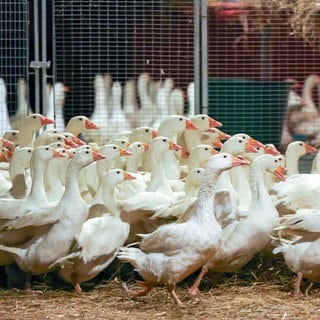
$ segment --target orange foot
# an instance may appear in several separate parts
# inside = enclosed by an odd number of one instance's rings
[[[147,282],[141,281],[137,281],[137,283],[141,288],[142,286],[143,290],[138,291],[136,295],[139,296],[144,296],[148,294],[154,287],[155,286]]]

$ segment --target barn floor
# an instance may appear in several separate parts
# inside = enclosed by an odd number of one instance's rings
[[[33,281],[33,288],[42,292],[40,293],[26,294],[23,290],[0,288],[0,318],[16,320],[30,318],[36,320],[41,319],[119,319],[138,320],[146,318],[151,319],[207,319],[224,320],[233,319],[242,320],[253,319],[294,320],[319,319],[319,307],[320,289],[316,285],[310,289],[309,293],[298,298],[293,298],[291,294],[294,280],[294,275],[286,267],[282,261],[277,261],[274,266],[266,271],[262,271],[263,267],[260,259],[257,258],[238,274],[226,274],[213,285],[212,280],[208,275],[203,281],[201,294],[197,297],[188,297],[187,288],[191,285],[194,278],[190,277],[178,286],[177,291],[186,308],[176,307],[163,287],[156,288],[146,297],[135,297],[133,293],[139,290],[133,279],[127,278],[128,294],[124,289],[118,277],[106,281],[103,274],[93,281],[83,284],[83,293],[80,297],[74,293],[71,287],[52,275]],[[309,286],[306,280],[301,289],[305,290]]]

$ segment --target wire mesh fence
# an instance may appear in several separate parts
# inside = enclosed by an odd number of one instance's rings
[[[294,17],[292,5],[285,5],[286,1],[259,1],[252,3],[248,0],[219,2],[214,0],[197,2],[177,0],[148,1],[134,0],[85,1],[47,0],[48,24],[53,27],[48,34],[48,59],[55,62],[53,66],[54,80],[68,85],[59,104],[59,92],[53,105],[57,114],[61,108],[65,124],[73,115],[82,114],[92,118],[100,125],[107,128],[103,133],[108,138],[121,129],[142,125],[158,125],[165,114],[177,112],[188,114],[191,101],[188,97],[188,86],[195,78],[195,57],[200,54],[201,58],[199,62],[208,71],[208,113],[225,124],[225,130],[231,133],[246,131],[257,138],[283,147],[292,139],[302,139],[318,144],[319,116],[317,106],[319,100],[316,93],[319,79],[303,88],[294,89],[308,104],[312,99],[313,111],[301,118],[288,120],[287,95],[293,84],[285,81],[290,78],[304,84],[309,75],[318,74],[319,49],[316,45],[314,30],[309,35],[299,34],[301,26]],[[33,11],[29,9],[36,1],[1,1],[1,76],[5,82],[7,107],[11,116],[17,109],[17,79],[24,78],[28,82],[31,94],[29,105],[32,109],[34,102],[32,79],[28,65],[32,59],[33,44]],[[197,34],[195,29],[196,11],[195,3],[206,4],[207,32],[200,26],[201,43],[200,52],[195,46]],[[124,119],[130,124],[122,127],[114,124]],[[202,81],[199,96],[201,100],[205,97]],[[293,115],[301,111],[301,106],[294,105]],[[281,140],[285,126],[288,140]],[[177,89],[169,101],[168,91]],[[206,62],[202,51],[208,46]],[[316,18],[315,8],[313,12],[313,22]],[[202,9],[200,20],[204,18]],[[158,94],[160,86],[164,90]],[[229,2],[233,7],[226,7]],[[150,102],[145,101],[147,95]]]
[[[29,6],[28,1],[19,0],[21,1],[0,1],[0,8],[0,77],[2,80],[0,84],[1,88],[0,93],[1,104],[0,108],[0,124],[1,132],[11,127],[7,117],[14,114],[17,109],[17,91],[19,78],[27,80],[28,76],[29,52]]]

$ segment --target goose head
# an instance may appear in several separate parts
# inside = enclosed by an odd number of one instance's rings
[[[192,169],[184,179],[185,183],[189,183],[191,185],[195,187],[197,187],[200,185],[203,173],[204,173],[204,168],[200,167]]]
[[[128,146],[127,152],[128,151],[133,155],[134,155],[138,156],[143,154],[143,153],[149,149],[149,144],[147,143],[143,143],[139,141],[136,141],[132,143]]]
[[[186,117],[179,115],[169,115],[168,117],[163,120],[160,124],[158,131],[159,136],[160,135],[166,135],[167,131],[170,134],[180,134],[185,130],[198,130],[198,127],[188,119]]]
[[[66,131],[69,132],[73,133],[76,137],[77,136],[87,130],[99,129],[99,127],[95,124],[87,117],[83,115],[79,115],[71,118],[68,122],[66,127]]]
[[[13,130],[8,130],[4,132],[2,138],[3,138],[12,142],[13,142],[14,145],[17,145],[19,141],[19,130],[17,130],[11,129]]]
[[[257,162],[267,170],[265,171],[272,173],[278,178],[282,181],[286,180],[285,179],[285,174],[287,170],[284,166],[283,163],[283,158],[279,158],[279,156],[275,156],[268,154],[262,154],[264,155],[260,155],[253,160],[253,164]]]
[[[4,138],[0,138],[0,148],[6,148],[10,150],[14,150],[15,147],[13,142]]]
[[[221,172],[229,169],[236,166],[241,166],[250,164],[250,162],[241,157],[237,157],[225,152],[221,152],[210,157],[205,167],[205,173],[208,169],[213,168],[218,172]],[[203,175],[204,178],[207,175]]]
[[[287,147],[286,151],[286,155],[293,154],[297,156],[297,158],[310,153],[314,153],[318,150],[314,147],[302,141],[292,141]]]
[[[200,131],[202,131],[206,130],[211,127],[221,127],[222,125],[222,123],[209,116],[206,114],[197,114],[199,115],[192,116],[190,119],[190,121],[198,127]]]
[[[233,135],[232,137],[225,141],[221,151],[226,152],[228,152],[234,154],[242,155],[245,153],[257,153],[258,149],[257,144],[253,143],[252,142],[253,139],[248,137],[244,135]]]
[[[261,141],[256,140],[247,134],[243,133],[239,133],[232,136],[240,137],[245,140],[254,147],[257,148],[263,148],[264,146],[265,145],[260,142]]]
[[[154,129],[148,126],[139,126],[141,127],[134,128],[131,132],[129,136],[129,140],[130,142],[139,141],[146,143],[150,143],[154,137],[155,138],[157,135],[157,131]]]
[[[89,148],[83,147],[85,148],[80,147],[78,148],[77,148],[71,160],[71,161],[77,165],[77,167],[82,168],[86,166],[95,161],[103,160],[107,157],[96,150],[95,150],[89,147]]]
[[[171,150],[178,151],[181,147],[175,143],[170,139],[166,137],[162,136],[157,136],[159,137],[154,138],[150,144],[150,150],[155,150],[160,153],[165,152],[163,151]]]
[[[136,177],[129,172],[122,169],[116,168],[114,169],[110,169],[107,174],[104,182],[108,184],[110,187],[114,187],[120,183],[124,181],[136,179]]]
[[[24,121],[24,126],[29,127],[32,131],[36,131],[40,129],[43,126],[56,123],[55,122],[55,121],[42,115],[37,113],[34,113],[27,116],[26,117]]]

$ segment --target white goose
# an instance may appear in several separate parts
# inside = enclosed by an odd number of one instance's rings
[[[320,77],[315,74],[310,74],[305,80],[303,86],[303,90],[302,95],[305,102],[304,107],[300,110],[291,115],[291,121],[290,125],[292,129],[293,134],[298,134],[303,135],[307,138],[311,138],[317,135],[320,130],[320,113],[313,99],[313,88],[318,86],[320,83]]]
[[[90,130],[85,133],[89,136],[91,142],[94,142],[100,145],[102,145],[106,143],[109,136],[108,121],[109,123],[109,108],[108,103],[109,103],[107,95],[105,77],[101,74],[97,74],[95,77],[94,82],[95,96],[94,109],[92,114],[90,118],[91,121],[99,126],[99,129],[94,131]]]
[[[136,81],[132,79],[126,82],[124,87],[123,104],[123,110],[125,115],[129,122],[131,127],[135,128],[139,126],[139,124],[136,118],[136,114],[138,111],[138,106],[136,90]]]
[[[31,171],[32,184],[30,193],[23,199],[0,199],[0,220],[14,219],[22,215],[29,210],[43,206],[47,206],[48,203],[44,187],[43,177],[45,169],[47,165],[48,161],[54,157],[65,157],[61,154],[59,152],[48,146],[41,146],[35,149],[31,157],[30,167]]]
[[[71,161],[66,161],[72,158],[75,152],[67,150],[63,147],[59,147],[55,149],[60,153],[64,155],[64,158],[55,158],[50,160],[47,166],[44,177],[44,182],[46,195],[49,202],[58,202],[61,198],[64,192],[65,188],[61,181],[58,177],[59,177],[59,171],[64,170],[63,166],[64,167]]]
[[[114,189],[118,183],[135,178],[130,173],[121,169],[111,169],[107,174],[106,178],[103,183],[103,200],[104,207],[102,216],[90,218],[83,225],[80,233],[76,238],[76,242],[71,250],[71,253],[55,262],[53,266],[59,266],[59,276],[66,281],[73,284],[76,291],[79,295],[82,291],[80,284],[93,278],[106,268],[114,259],[120,247],[123,246],[128,236],[130,225],[120,220],[120,211],[117,206],[114,196]]]
[[[64,131],[65,126],[64,115],[64,105],[66,94],[70,89],[70,88],[65,85],[61,82],[56,82],[50,89],[48,100],[48,109],[46,114],[46,118],[47,117],[51,119],[55,119],[55,128],[60,131]],[[52,128],[54,127],[50,125],[46,129]]]
[[[8,130],[3,133],[2,138],[3,138],[12,142],[13,142],[14,146],[17,146],[19,142],[19,137],[20,133],[19,130],[17,130],[11,129],[13,130]]]
[[[18,143],[20,147],[33,147],[33,145],[35,138],[35,134],[39,129],[45,125],[51,124],[54,123],[54,120],[47,118],[40,114],[34,113],[25,117],[23,121],[23,126],[20,127],[19,132],[20,132],[19,137],[19,143]]]
[[[36,238],[33,241],[20,248],[0,245],[0,249],[11,254],[16,262],[23,271],[27,272],[26,289],[30,291],[30,280],[32,274],[42,274],[50,271],[50,265],[58,259],[68,254],[75,237],[79,235],[83,224],[87,218],[89,209],[88,205],[84,201],[81,196],[78,185],[78,176],[81,169],[93,161],[104,159],[104,156],[93,150],[82,149],[77,151],[68,166],[65,191],[62,198],[56,206],[52,207],[46,207],[32,210],[19,219],[15,220],[10,228],[19,229],[24,228],[29,226],[35,229]],[[51,227],[43,232],[37,233],[37,226],[49,225]]]
[[[11,124],[9,120],[9,117],[7,105],[7,91],[4,79],[2,78],[0,78],[0,113],[1,117],[0,126],[0,132],[2,133],[7,130],[11,130]]]
[[[117,255],[120,260],[130,262],[144,279],[143,285],[144,290],[137,295],[144,295],[151,291],[158,283],[164,283],[175,303],[181,306],[183,305],[175,291],[175,285],[181,281],[201,267],[208,259],[214,255],[220,246],[221,240],[222,230],[215,218],[213,210],[213,202],[215,187],[215,180],[222,171],[236,165],[242,165],[247,163],[245,160],[233,157],[228,154],[224,153],[213,156],[207,164],[199,190],[197,203],[188,210],[185,217],[176,223],[168,224],[159,227],[157,230],[150,234],[143,235],[140,243],[139,248],[127,247],[122,247]]]
[[[129,156],[132,154],[125,149],[113,143],[108,143],[99,148],[99,152],[107,158],[102,161],[95,163],[95,162],[91,164],[85,168],[80,172],[79,181],[80,190],[82,195],[87,202],[91,202],[95,194],[98,189],[99,185],[104,178],[108,170],[115,166],[116,162],[120,157],[125,156]]]
[[[1,198],[9,198],[22,199],[26,197],[30,189],[27,181],[26,170],[30,168],[31,157],[33,153],[33,149],[28,147],[17,147],[14,152],[9,164],[9,172],[10,182],[9,189],[1,192]]]
[[[310,153],[314,153],[318,150],[316,148],[302,141],[295,141],[288,144],[285,154],[287,171],[287,176],[290,176],[295,174],[299,174],[299,169],[298,171],[299,163],[299,159],[303,156]]]
[[[167,137],[173,141],[177,141],[177,137],[185,131],[189,131],[198,130],[198,127],[195,125],[188,119],[183,116],[179,115],[170,115],[162,121],[158,129],[158,135]],[[173,180],[178,180],[180,177],[180,168],[179,163],[173,151],[169,150],[164,152],[162,156],[162,160],[165,165],[164,167],[164,171],[167,178]]]
[[[266,154],[261,155],[254,159],[251,165],[251,173],[253,193],[253,199],[252,204],[240,221],[230,225],[223,229],[222,238],[222,243],[216,253],[203,267],[193,286],[189,289],[189,293],[193,295],[198,293],[198,289],[201,279],[208,270],[214,270],[220,272],[235,272],[239,270],[249,262],[254,256],[265,248],[270,241],[270,236],[278,222],[279,217],[265,186],[264,179],[264,171],[272,172],[281,179],[284,179],[285,168],[279,164],[278,159],[274,156]]]
[[[320,213],[319,209],[300,209],[293,215],[283,216],[275,230],[279,230],[279,238],[280,242],[273,251],[274,254],[282,253],[286,264],[290,270],[297,274],[293,295],[296,297],[301,293],[300,289],[300,285],[303,278],[306,278],[314,282],[320,282],[320,257],[319,253],[320,245],[320,227],[319,223],[320,219]]]
[[[66,132],[70,132],[71,133],[75,136],[78,137],[79,135],[87,130],[96,130],[100,128],[88,118],[86,116],[80,115],[79,116],[75,116],[73,117],[69,120],[65,129]]]
[[[108,126],[109,132],[109,138],[116,137],[119,132],[126,132],[131,131],[132,128],[122,109],[122,87],[120,82],[117,81],[112,84],[111,91],[111,115],[109,118]]]
[[[202,132],[207,131],[209,128],[214,127],[218,127],[222,126],[221,122],[220,122],[205,114],[200,114],[190,117],[189,120],[199,129],[197,130],[186,130],[182,132],[182,134],[178,140],[178,143],[189,152],[191,152],[194,147],[202,143],[201,139],[202,137]]]
[[[10,122],[13,129],[19,130],[21,126],[24,126],[24,120],[27,115],[33,113],[29,105],[28,107],[27,96],[27,84],[25,79],[21,78],[18,80],[17,89],[17,104],[18,106],[15,114],[10,116]]]

